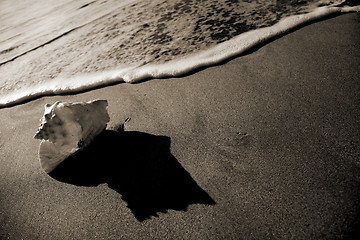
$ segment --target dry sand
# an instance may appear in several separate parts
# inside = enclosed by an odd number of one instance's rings
[[[21,105],[0,110],[0,239],[241,239],[338,239],[350,237],[358,226],[360,173],[360,95],[360,14],[349,14],[310,25],[274,41],[250,54],[182,78],[154,80],[133,85],[121,84],[75,95],[46,97]],[[89,166],[80,170],[78,165],[63,165],[55,180],[43,172],[36,157],[39,141],[32,138],[38,126],[44,104],[58,101],[86,101],[100,97],[109,101],[110,129],[114,129],[127,118],[126,132],[121,134],[109,130],[85,153],[73,162],[89,161]]]

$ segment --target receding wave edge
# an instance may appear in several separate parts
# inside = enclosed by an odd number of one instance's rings
[[[65,94],[81,92],[123,82],[130,83],[134,83],[150,79],[159,78],[166,78],[183,76],[197,70],[216,65],[227,60],[245,53],[258,46],[302,26],[325,18],[331,16],[343,13],[356,12],[360,12],[360,5],[353,7],[324,7],[318,8],[312,12],[305,14],[286,17],[272,26],[258,29],[244,33],[204,51],[178,59],[173,60],[160,64],[151,64],[139,66],[135,65],[114,70],[82,75],[71,78],[65,79],[56,78],[48,81],[40,86],[33,86],[21,88],[0,97],[0,108],[9,107],[44,96]]]

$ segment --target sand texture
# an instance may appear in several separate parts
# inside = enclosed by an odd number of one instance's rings
[[[360,67],[360,14],[348,14],[310,25],[271,42],[249,54],[185,77],[146,81],[138,84],[121,84],[74,95],[45,97],[20,105],[0,110],[0,239],[344,239],[355,235],[359,225],[360,175]],[[37,154],[39,141],[32,138],[38,127],[44,104],[60,100],[74,102],[98,99],[108,99],[110,120],[108,128],[87,150],[65,162],[50,177],[41,169]],[[119,131],[119,127],[126,119],[125,132]]]

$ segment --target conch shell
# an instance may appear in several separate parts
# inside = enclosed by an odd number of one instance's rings
[[[48,104],[45,105],[45,111],[43,116],[40,120],[41,124],[34,137],[36,139],[41,139],[39,150],[39,155],[40,163],[45,172],[49,173],[55,169],[61,162],[81,149],[85,147],[99,134],[105,129],[110,119],[106,108],[108,104],[106,100],[94,100],[94,101],[75,103],[57,102],[52,105]]]

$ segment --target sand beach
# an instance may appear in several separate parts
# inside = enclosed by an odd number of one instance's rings
[[[360,17],[359,13],[351,13],[311,24],[272,41],[245,55],[182,77],[150,80],[135,84],[119,84],[77,94],[44,97],[22,104],[0,110],[0,239],[355,239],[359,228],[360,194]],[[108,99],[110,119],[107,129],[89,151],[73,160],[87,164],[65,164],[54,176],[49,176],[41,169],[38,159],[39,140],[33,140],[45,103],[87,101],[93,99]],[[114,131],[126,120],[124,134]]]

